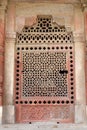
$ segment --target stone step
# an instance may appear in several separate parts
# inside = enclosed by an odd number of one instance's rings
[[[52,123],[48,123],[44,122],[46,123],[40,123],[26,124],[6,124],[0,125],[0,130],[87,130],[87,124],[60,124]]]

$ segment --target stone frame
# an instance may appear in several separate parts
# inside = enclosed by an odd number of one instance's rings
[[[7,19],[6,24],[6,32],[5,49],[5,56],[4,73],[4,87],[3,104],[3,123],[15,123],[15,116],[13,100],[13,96],[14,80],[14,64],[15,60],[14,57],[15,39],[16,35],[15,34],[15,14],[15,6],[14,2],[10,2],[12,3],[8,3]],[[76,95],[75,112],[75,123],[85,123],[86,121],[86,105],[85,82],[85,67],[84,69],[85,61],[85,56],[84,45],[85,43],[83,29],[84,31],[84,16],[81,15],[83,14],[82,12],[80,4],[77,6],[76,4],[75,11],[75,17],[74,21],[75,25],[74,26],[75,28],[74,33],[75,51],[75,64],[76,72],[75,70],[76,86]],[[80,23],[79,28],[78,26],[76,22],[77,22],[77,18],[78,19]],[[9,66],[11,66],[10,71],[11,72],[9,75]],[[8,83],[8,78],[11,79]],[[10,25],[11,21],[12,23],[10,27]],[[82,28],[82,30],[79,29]],[[11,60],[8,60],[9,59]]]

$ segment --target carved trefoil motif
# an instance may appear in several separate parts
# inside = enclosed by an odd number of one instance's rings
[[[46,15],[41,15],[37,16],[37,23],[34,25],[30,27],[25,25],[21,33],[17,33],[16,48],[16,82],[15,93],[16,117],[16,121],[18,122],[22,122],[43,121],[47,121],[66,122],[73,122],[74,120],[74,106],[75,96],[74,92],[75,87],[74,74],[74,52],[73,37],[72,32],[67,31],[65,27],[64,26],[60,26],[55,23],[53,23],[52,18],[52,16]]]

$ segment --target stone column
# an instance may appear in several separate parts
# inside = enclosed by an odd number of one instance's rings
[[[85,73],[86,73],[86,118],[87,118],[87,3],[85,3],[83,4],[83,10],[84,10],[84,18],[85,18],[85,22],[84,23],[85,23],[85,41],[86,41],[86,44],[85,44]],[[86,120],[87,120],[87,119]]]
[[[15,24],[15,4],[12,2],[11,4],[9,1],[8,6],[8,7],[6,19],[6,33],[5,48],[5,57],[4,62],[5,60],[4,67],[4,89],[3,104],[3,117],[2,119],[3,123],[14,123],[15,118],[13,117],[15,117],[14,112],[15,114],[14,109],[13,97],[14,81],[14,62],[15,58],[14,60],[15,56],[14,54],[15,44],[15,34],[14,30]]]
[[[85,123],[86,121],[86,99],[85,84],[85,55],[84,42],[82,41],[83,42],[75,40],[75,73],[76,89],[76,97],[75,112],[75,123]],[[79,34],[75,34],[75,37],[74,37],[76,40],[76,35],[80,35]]]
[[[5,35],[5,31],[4,33],[5,28],[4,30],[5,22],[5,15],[6,5],[6,0],[4,4],[4,1],[1,0],[0,3],[1,1],[0,6],[0,125],[2,122],[2,103],[3,89],[3,81],[4,67],[3,69],[4,63],[4,44],[5,40],[4,42]]]
[[[86,121],[86,99],[85,84],[85,49],[84,34],[84,15],[80,6],[77,5],[75,8],[75,20],[74,18],[75,22],[74,34],[75,50],[75,73],[76,89],[76,96],[75,111],[75,123],[85,123]]]

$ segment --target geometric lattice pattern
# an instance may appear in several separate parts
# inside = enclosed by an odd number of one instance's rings
[[[59,26],[55,23],[52,23],[52,16],[38,16],[37,19],[37,24],[34,26],[33,27],[25,26],[22,31],[22,34],[18,34],[17,37],[17,44],[22,44],[22,45],[26,43],[26,44],[30,44],[45,43],[52,43],[52,44],[56,42],[57,43],[72,43],[73,39],[72,34],[72,32],[67,32],[66,28],[63,26]]]
[[[45,52],[33,53],[25,52],[22,54],[23,64],[23,76],[24,82],[23,80],[22,93],[23,97],[41,96],[67,96],[67,75],[66,73],[62,74],[61,75],[60,71],[66,70],[66,53],[60,52]]]
[[[55,106],[50,107],[48,106],[39,106],[41,107],[37,106],[38,107],[34,106],[33,107],[31,106],[25,106],[27,107],[23,106],[21,108],[21,113],[22,111],[21,116],[22,120],[26,123],[28,119],[29,120],[32,120],[30,121],[35,120],[35,121],[39,120],[39,122],[42,118],[43,116],[43,119],[47,121],[48,120],[50,119],[50,114],[52,114],[51,119],[57,118],[56,119],[60,116],[61,116],[62,120],[65,119],[69,119],[71,115],[72,117],[73,113],[73,109],[68,107],[68,106],[61,107]],[[54,113],[55,110],[55,115]],[[26,114],[29,113],[28,115]],[[27,116],[27,120],[26,119]]]
[[[68,32],[65,27],[66,26],[59,26],[58,24],[54,23],[53,24],[52,16],[47,15],[45,16],[37,16],[37,23],[34,25],[30,27],[25,25],[22,31],[22,32],[17,34],[16,45],[16,82],[15,93],[16,115],[16,122],[20,122],[43,121],[54,120],[58,122],[73,122],[74,120],[74,107],[75,95],[74,66],[74,53],[73,36],[71,31]]]
[[[16,56],[17,54],[16,71],[16,104],[51,104],[56,104],[60,105],[61,103],[64,104],[69,104],[69,103],[73,104],[74,102],[74,67],[73,45],[68,44],[70,45],[69,46],[63,45],[54,45],[56,46],[49,45],[45,47],[46,46],[20,46],[22,47],[17,46],[17,51]],[[38,99],[39,96],[39,101]],[[45,101],[44,99],[45,97]]]

